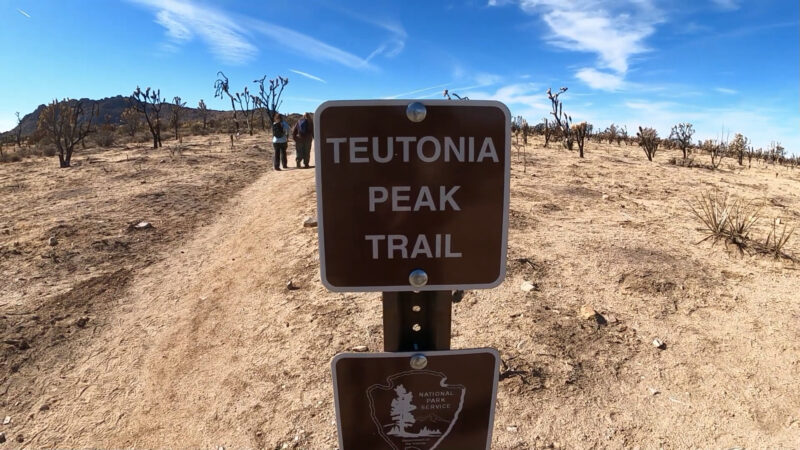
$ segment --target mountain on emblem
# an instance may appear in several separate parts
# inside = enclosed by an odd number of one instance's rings
[[[372,418],[382,438],[396,450],[433,450],[444,440],[455,424],[463,406],[466,389],[463,385],[446,385],[446,377],[443,373],[424,370],[402,372],[388,377],[386,385],[372,385],[367,390]]]

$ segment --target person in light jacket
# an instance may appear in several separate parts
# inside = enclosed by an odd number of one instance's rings
[[[282,166],[285,170],[287,167],[287,156],[286,152],[288,144],[288,136],[290,132],[289,126],[286,122],[281,114],[276,114],[272,126],[273,135],[274,161],[274,169],[280,171]]]

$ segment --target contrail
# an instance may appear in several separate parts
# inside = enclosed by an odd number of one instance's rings
[[[314,80],[324,83],[328,83],[323,79],[321,78],[308,73],[293,69],[289,69],[290,71],[300,75],[308,78]]]
[[[17,11],[21,14],[28,18],[31,18],[30,14],[29,14],[25,11],[21,9],[17,8]]]

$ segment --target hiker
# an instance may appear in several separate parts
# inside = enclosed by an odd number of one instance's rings
[[[282,165],[285,170],[287,167],[287,156],[286,152],[288,144],[288,139],[287,139],[290,129],[288,125],[281,114],[276,114],[272,125],[274,154],[274,169],[280,171]]]
[[[299,121],[295,125],[292,130],[292,137],[296,145],[296,164],[297,168],[300,168],[301,160],[305,168],[309,168],[310,151],[314,133],[312,120],[309,113],[307,111]]]

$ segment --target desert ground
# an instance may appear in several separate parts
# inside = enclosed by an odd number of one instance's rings
[[[232,150],[226,134],[185,138],[180,155],[171,141],[157,151],[140,144],[77,151],[73,169],[59,169],[55,158],[36,158],[0,165],[0,414],[6,441],[0,448],[207,448],[332,449],[337,447],[329,360],[336,354],[360,346],[382,350],[380,294],[331,294],[320,283],[316,228],[303,227],[304,218],[316,216],[314,170],[271,171],[269,135],[242,136]],[[758,163],[746,170],[728,158],[718,170],[672,165],[677,150],[660,150],[652,163],[637,146],[588,143],[586,158],[537,139],[513,156],[507,280],[497,289],[468,292],[453,308],[453,348],[497,347],[503,359],[492,448],[800,448],[800,274],[797,263],[702,240],[707,235],[688,207],[697,195],[714,189],[764,203],[753,238],[765,239],[771,220],[800,226],[800,171]],[[788,242],[784,252],[800,258],[800,234]],[[585,319],[582,309],[592,308],[600,315]],[[300,289],[287,291],[288,279]]]

